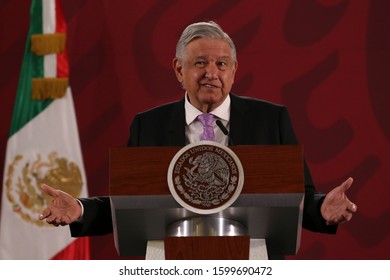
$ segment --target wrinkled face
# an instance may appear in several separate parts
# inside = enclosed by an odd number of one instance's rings
[[[203,112],[209,112],[220,105],[225,99],[231,90],[234,80],[235,73],[238,65],[232,58],[232,50],[228,43],[223,40],[213,39],[205,39],[201,38],[193,41],[188,44],[185,49],[185,54],[183,60],[174,59],[173,65],[177,78],[184,88],[188,93],[190,103]]]

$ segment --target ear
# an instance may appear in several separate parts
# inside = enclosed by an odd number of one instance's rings
[[[238,61],[236,61],[234,65],[234,75],[237,70],[238,68]]]
[[[182,65],[180,61],[176,58],[174,58],[172,64],[174,70],[177,78],[180,83],[182,83],[183,79],[182,74]]]
[[[232,70],[233,80],[234,81],[235,74],[238,68],[238,62],[236,61],[234,65]]]

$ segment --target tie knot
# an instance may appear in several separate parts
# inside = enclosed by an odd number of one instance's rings
[[[199,120],[204,126],[208,126],[213,125],[214,117],[214,115],[210,114],[204,114],[206,113],[199,115],[198,118]]]

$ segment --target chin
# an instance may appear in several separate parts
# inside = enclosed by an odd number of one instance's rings
[[[199,97],[203,100],[209,100],[214,102],[218,102],[224,99],[224,95],[219,91],[214,90],[210,89],[211,90],[205,90],[200,93]]]
[[[215,104],[221,103],[222,101],[222,97],[220,96],[215,96],[211,95],[209,96],[205,96],[199,100],[202,102],[202,103],[210,105]]]

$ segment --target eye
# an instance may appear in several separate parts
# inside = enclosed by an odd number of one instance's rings
[[[224,70],[227,69],[228,65],[228,63],[224,61],[220,61],[216,63],[218,64],[217,65],[220,70]]]
[[[207,62],[203,60],[200,60],[195,62],[195,66],[199,68],[204,68],[207,64]]]

